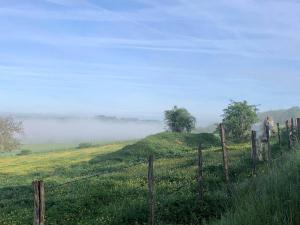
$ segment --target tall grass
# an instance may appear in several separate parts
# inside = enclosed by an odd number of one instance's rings
[[[298,149],[298,152],[288,153],[279,161],[277,161],[267,174],[245,182],[239,188],[235,198],[232,210],[226,214],[217,222],[213,223],[215,225],[296,225],[300,224],[300,153]]]

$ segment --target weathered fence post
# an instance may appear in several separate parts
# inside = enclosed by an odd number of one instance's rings
[[[268,162],[271,162],[272,158],[271,150],[270,141],[270,127],[267,123],[266,128],[266,135],[267,141],[268,155]]]
[[[294,147],[296,143],[297,139],[296,137],[296,133],[294,121],[294,118],[291,118],[291,129],[290,133],[291,133],[290,137],[291,141],[291,146]]]
[[[33,181],[32,186],[33,184],[34,196],[34,225],[44,225],[45,221],[45,208],[44,189],[44,185],[43,181]]]
[[[256,131],[252,131],[251,139],[252,143],[252,173],[255,177],[256,173],[256,167],[257,153],[256,138]]]
[[[278,139],[278,143],[280,147],[281,145],[281,134],[280,125],[281,124],[277,123],[277,129]]]
[[[197,160],[198,164],[198,192],[200,203],[203,199],[203,191],[204,187],[203,182],[203,163],[202,150],[202,146],[203,145],[199,144],[198,151],[198,162]]]
[[[221,141],[223,156],[223,162],[224,172],[225,180],[228,184],[229,183],[229,179],[228,166],[228,154],[226,146],[225,136],[225,132],[224,125],[222,122],[220,125],[220,131]]]
[[[149,200],[149,216],[148,221],[149,225],[154,225],[155,223],[155,204],[154,187],[154,169],[153,167],[154,159],[153,155],[150,155],[148,161],[148,182]]]
[[[286,124],[286,129],[288,144],[288,149],[291,149],[291,141],[290,136],[289,125],[289,121],[287,120],[285,124]]]
[[[297,133],[298,141],[300,141],[300,118],[297,118]]]

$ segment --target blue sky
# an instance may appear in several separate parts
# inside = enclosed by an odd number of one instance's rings
[[[80,114],[105,114],[121,116],[135,116],[143,118],[161,118],[164,110],[174,105],[184,106],[197,116],[201,125],[216,120],[230,100],[247,100],[251,103],[261,105],[260,110],[283,108],[300,104],[300,18],[300,2],[295,0],[158,0],[15,0],[6,1],[0,0],[0,95],[1,111],[6,112],[71,113]]]

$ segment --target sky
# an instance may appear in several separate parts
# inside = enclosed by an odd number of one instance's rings
[[[122,116],[131,116],[150,119],[161,119],[165,110],[175,105],[186,108],[197,117],[200,124],[205,125],[219,118],[227,104],[232,100],[238,101],[245,100],[258,105],[261,111],[300,105],[300,4],[299,0],[123,0],[0,0],[0,102],[1,112],[17,113],[100,114]]]

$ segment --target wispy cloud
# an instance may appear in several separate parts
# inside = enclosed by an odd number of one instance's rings
[[[74,6],[86,6],[88,5],[88,1],[84,0],[42,0],[48,3],[57,4],[55,5],[69,6],[67,7]]]
[[[89,47],[106,47],[160,51],[223,54],[235,54],[245,56],[271,56],[278,53],[278,41],[284,46],[280,51],[287,51],[282,57],[289,58],[285,40],[297,41],[300,37],[300,20],[298,14],[299,6],[296,2],[269,1],[261,2],[250,0],[246,1],[224,0],[216,2],[182,1],[176,1],[172,4],[164,4],[158,1],[141,1],[148,3],[149,7],[141,10],[127,12],[112,11],[102,7],[101,2],[97,5],[84,0],[71,1],[67,0],[47,0],[51,3],[67,6],[62,9],[48,9],[36,6],[0,8],[0,16],[9,16],[53,20],[65,20],[113,22],[111,29],[116,29],[127,24],[134,24],[139,36],[153,36],[149,39],[119,37],[119,35],[105,37],[97,36],[75,36],[65,35],[60,37],[55,33],[45,36],[40,35],[35,32],[33,36],[29,37],[24,34],[22,38],[40,43],[70,46],[76,45]],[[170,30],[167,25],[161,28],[158,21],[169,21],[164,24],[176,24],[178,20],[183,20],[175,26],[182,30],[182,23],[190,23],[191,29],[197,29],[197,35],[189,30],[184,33],[177,33],[176,29]],[[213,33],[220,32],[227,35],[226,40],[220,40],[212,34],[208,36],[202,26],[212,29]]]
[[[92,108],[100,102],[107,105],[112,100],[121,105],[134,104],[151,101],[150,106],[143,111],[158,114],[158,111],[153,111],[152,106],[156,104],[162,106],[178,102],[188,104],[194,109],[206,106],[198,102],[219,102],[219,106],[224,104],[224,92],[227,99],[247,97],[255,103],[255,100],[273,102],[275,98],[281,99],[279,92],[280,85],[292,80],[293,93],[298,92],[295,85],[298,81],[300,41],[300,5],[298,1],[268,0],[264,1],[254,0],[214,0],[210,1],[186,0],[130,0],[112,1],[67,0],[30,1],[18,1],[13,5],[9,2],[0,2],[0,80],[5,81],[0,97],[0,101],[7,106],[12,105],[5,96],[14,96],[16,101],[24,101],[33,98],[42,102],[44,97],[64,94],[64,87],[70,94],[67,100],[74,104],[80,94],[84,95],[85,100],[90,97],[97,100],[87,107]],[[15,86],[19,89],[17,94]]]

